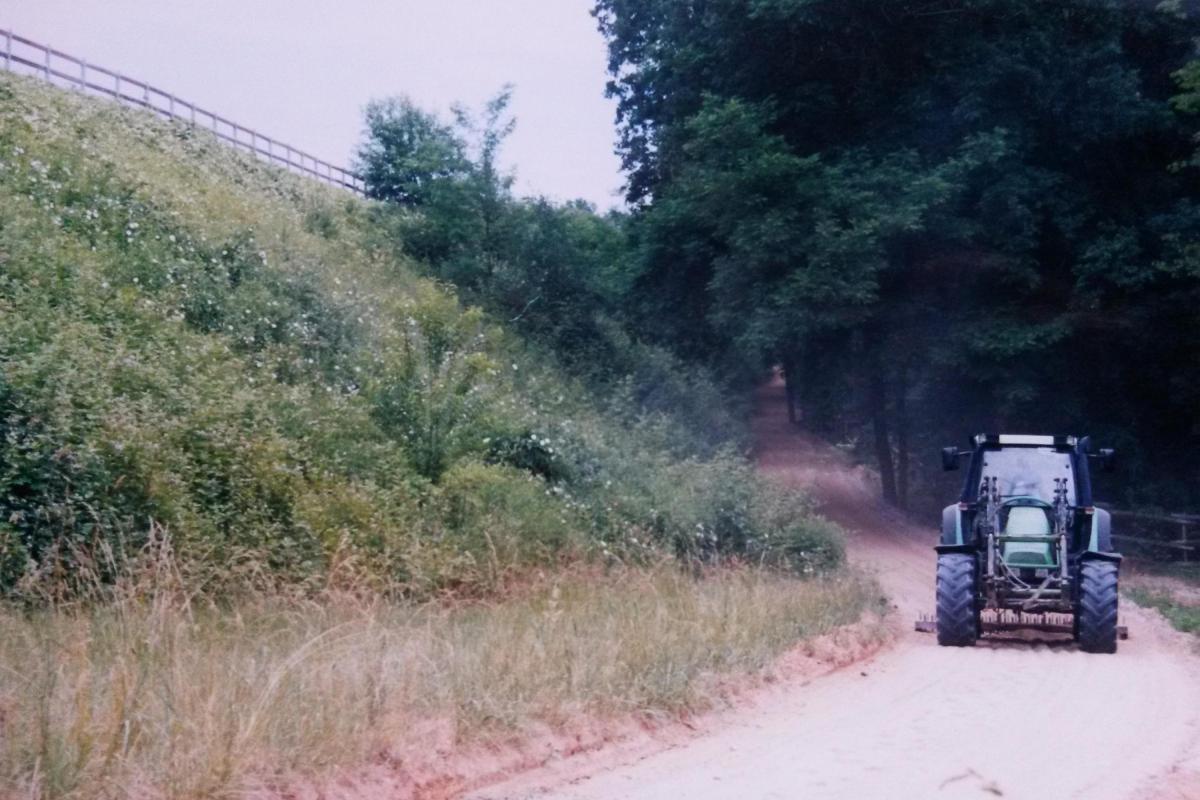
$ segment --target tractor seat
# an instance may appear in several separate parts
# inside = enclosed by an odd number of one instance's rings
[[[1045,536],[1049,540],[1045,543],[1035,542],[1003,542],[1001,549],[1002,557],[1005,563],[1011,566],[1030,567],[1050,567],[1055,565],[1053,543],[1050,539],[1052,532],[1048,515],[1043,507],[1030,505],[1014,505],[1009,508],[1002,536]]]

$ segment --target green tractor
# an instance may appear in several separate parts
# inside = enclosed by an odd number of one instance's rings
[[[1113,464],[1113,450],[1090,451],[1088,437],[981,434],[971,439],[971,449],[943,448],[942,459],[945,470],[956,470],[965,457],[969,463],[959,502],[944,509],[937,560],[935,629],[940,646],[972,646],[984,632],[1029,629],[1071,633],[1084,652],[1114,653],[1123,630],[1118,625],[1118,576],[1122,556],[1112,548],[1109,513],[1093,505],[1088,460],[1098,460],[1106,470]]]

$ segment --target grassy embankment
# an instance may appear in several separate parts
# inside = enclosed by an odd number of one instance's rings
[[[372,205],[266,167],[189,128],[7,76],[0,81],[0,584],[0,793],[26,797],[229,796],[281,770],[312,773],[360,762],[435,720],[450,725],[458,740],[583,713],[696,709],[709,704],[712,674],[757,670],[795,642],[859,618],[871,590],[840,574],[840,534],[802,498],[760,485],[734,445],[706,432],[736,428],[736,421],[714,419],[702,429],[620,398],[597,398],[545,356],[423,276]],[[667,363],[688,404],[721,415],[718,391]],[[736,559],[742,567],[682,571],[664,564],[714,562],[714,554]]]
[[[1157,610],[1178,630],[1200,636],[1200,563],[1177,563],[1158,565],[1140,565],[1141,569],[1126,579],[1126,594],[1139,605]]]

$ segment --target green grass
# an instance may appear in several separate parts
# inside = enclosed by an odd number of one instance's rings
[[[1179,561],[1171,562],[1138,561],[1129,577],[1125,579],[1127,596],[1140,606],[1156,609],[1177,629],[1187,633],[1200,634],[1200,563]]]
[[[1178,631],[1200,635],[1200,604],[1187,602],[1170,590],[1135,587],[1126,592],[1134,602],[1141,606],[1158,610]]]

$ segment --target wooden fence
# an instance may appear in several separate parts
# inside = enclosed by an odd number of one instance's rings
[[[1113,518],[1113,537],[1119,549],[1148,559],[1189,562],[1196,557],[1196,552],[1200,547],[1200,515],[1182,514],[1153,514],[1108,508]]]
[[[207,110],[163,90],[115,71],[95,65],[7,30],[0,29],[4,44],[0,59],[7,70],[15,73],[36,76],[56,85],[72,88],[88,94],[109,97],[120,103],[145,108],[165,118],[182,120],[192,125],[208,129],[221,140],[270,163],[364,196],[364,183],[360,176]]]

